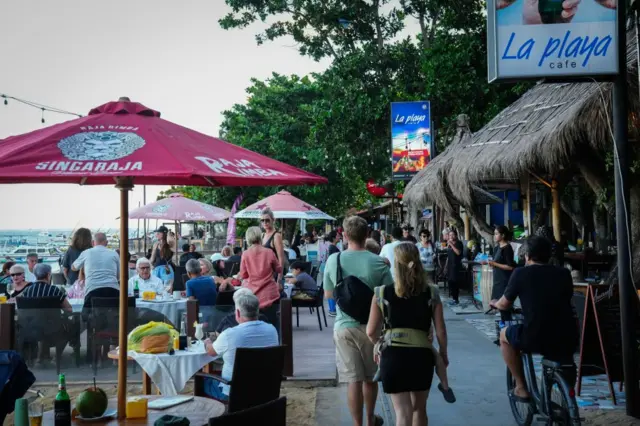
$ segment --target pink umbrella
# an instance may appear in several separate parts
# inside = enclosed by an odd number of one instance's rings
[[[267,186],[327,183],[326,179],[253,152],[162,119],[159,112],[125,98],[115,102],[110,102],[91,110],[87,116],[0,141],[0,183],[44,183],[115,184],[120,191],[120,253],[128,253],[128,192],[135,184],[221,186]],[[120,273],[120,301],[118,387],[118,416],[123,419],[126,414],[127,350],[127,297],[128,267],[125,256],[121,256]]]
[[[239,212],[235,216],[235,218],[259,218],[263,210],[268,207],[272,210],[276,219],[301,219],[312,220],[316,219],[335,220],[334,218],[328,215],[317,208],[295,197],[286,191],[281,191],[276,194],[259,201]]]
[[[179,193],[173,193],[167,198],[151,203],[129,212],[129,219],[162,219],[176,221],[222,221],[230,218],[230,212],[220,208],[187,198]]]

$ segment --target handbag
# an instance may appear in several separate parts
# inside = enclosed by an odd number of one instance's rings
[[[343,312],[359,322],[361,324],[367,324],[374,292],[370,287],[357,277],[351,275],[344,277],[342,271],[340,260],[341,252],[337,257],[337,273],[336,286],[334,290],[334,297],[337,304]]]

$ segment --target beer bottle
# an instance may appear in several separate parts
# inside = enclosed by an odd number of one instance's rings
[[[562,5],[564,0],[539,0],[538,5],[538,10],[540,14],[542,22],[545,24],[561,23],[562,22],[562,16],[561,16],[563,9]]]
[[[65,374],[59,374],[59,390],[55,398],[54,405],[54,426],[71,426],[71,402],[66,389]]]
[[[134,296],[135,298],[139,298],[139,286],[137,278],[135,281],[134,290]]]

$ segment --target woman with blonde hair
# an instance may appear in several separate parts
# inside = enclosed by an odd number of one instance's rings
[[[258,297],[260,304],[260,312],[268,318],[268,322],[272,324],[279,333],[279,307],[280,293],[281,289],[274,279],[274,276],[279,276],[282,272],[282,267],[273,251],[262,244],[262,230],[258,227],[251,227],[247,229],[245,238],[248,246],[249,246],[242,256],[238,278],[244,280],[242,286],[248,288]]]
[[[283,271],[287,262],[287,258],[285,255],[282,235],[277,230],[275,226],[275,217],[271,209],[268,207],[262,210],[261,215],[260,223],[264,233],[262,236],[262,245],[266,248],[272,250],[276,257]],[[280,283],[282,279],[282,271],[276,275],[276,282]]]
[[[205,258],[198,259],[200,264],[203,277],[204,276],[211,276],[216,285],[220,286],[219,290],[222,291],[233,287],[232,283],[231,285],[232,278],[225,278],[217,276],[215,269],[213,265],[209,260]]]
[[[448,363],[446,327],[444,321],[443,309],[436,287],[428,284],[417,246],[410,242],[402,242],[394,248],[394,286],[376,287],[367,328],[367,334],[373,343],[379,344],[378,329],[383,324],[383,336],[379,345],[380,349],[375,355],[380,367],[380,376],[384,392],[391,395],[397,419],[396,426],[427,426],[426,404],[436,366],[441,383],[438,387],[448,402],[456,401],[452,391],[448,386],[446,367]],[[434,323],[440,351],[435,351],[432,344],[432,322]]]

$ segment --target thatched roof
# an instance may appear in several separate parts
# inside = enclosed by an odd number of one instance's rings
[[[519,177],[533,171],[543,175],[553,175],[561,169],[570,166],[573,157],[586,147],[601,151],[611,146],[610,127],[612,83],[583,82],[579,83],[539,83],[472,136],[466,125],[464,116],[459,117],[457,134],[448,148],[413,179],[405,190],[405,201],[418,206],[432,202],[447,210],[454,204],[451,195],[463,205],[470,206],[475,204],[473,186],[495,181],[505,181],[517,182]],[[628,66],[630,70],[628,94],[631,108],[638,110],[638,90],[636,44],[635,37],[630,37],[627,52]]]

